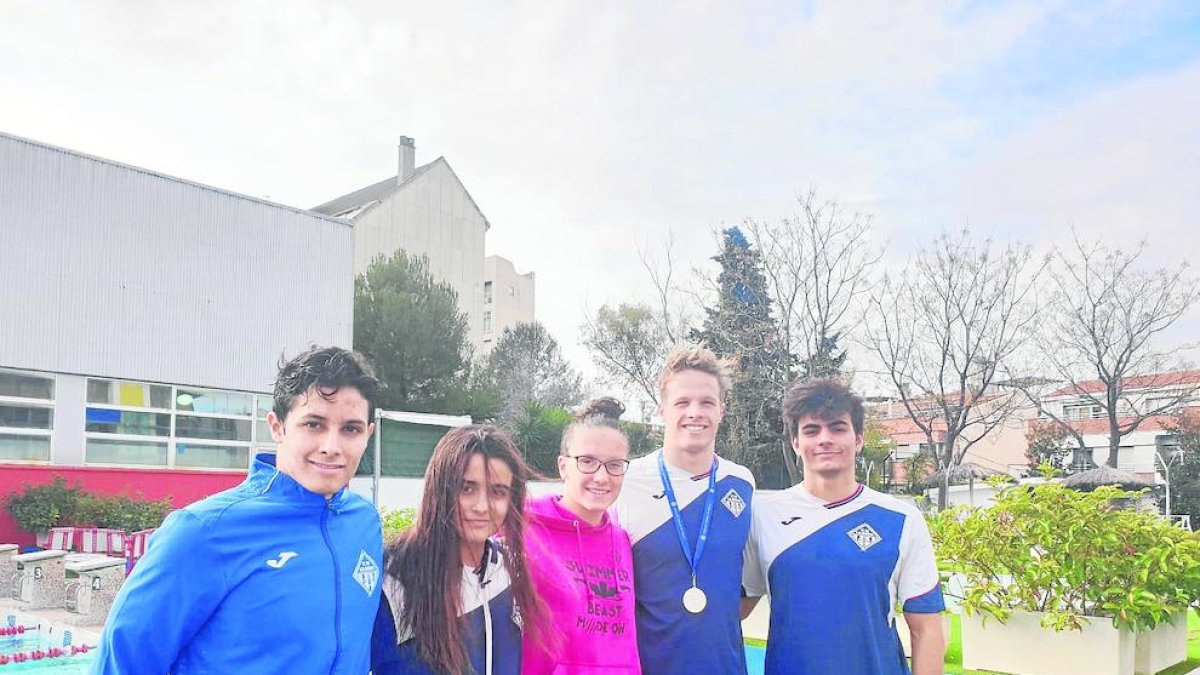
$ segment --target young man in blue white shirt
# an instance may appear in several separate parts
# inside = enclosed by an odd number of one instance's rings
[[[715,454],[716,433],[724,413],[723,395],[728,388],[727,364],[704,347],[674,349],[660,375],[660,414],[664,423],[664,445],[659,451],[633,461],[626,474],[623,489],[614,508],[618,523],[628,531],[633,546],[637,635],[642,672],[655,675],[711,673],[742,675],[746,670],[739,615],[744,547],[749,531],[754,479],[747,469]]]
[[[863,445],[864,415],[862,400],[837,380],[818,380],[793,386],[783,398],[783,420],[792,446],[804,468],[803,483],[756,501],[744,575],[746,613],[762,594],[772,596],[765,675],[907,675],[910,671],[895,629],[898,607],[912,634],[912,675],[940,675],[943,671],[944,640],[940,615],[944,607],[931,539],[921,513],[914,507],[857,483],[854,462]]]

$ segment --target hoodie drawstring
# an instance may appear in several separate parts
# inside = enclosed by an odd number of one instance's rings
[[[572,525],[576,538],[578,559],[580,564],[587,596],[587,600],[590,606],[593,599],[592,591],[589,577],[588,576],[588,569],[587,559],[584,554],[584,550],[582,542],[582,536],[580,522],[577,520],[572,520]]]

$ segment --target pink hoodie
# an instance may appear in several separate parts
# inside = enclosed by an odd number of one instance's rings
[[[641,673],[637,647],[631,544],[627,533],[605,517],[599,526],[592,526],[561,506],[558,495],[528,500],[525,510],[528,522],[526,549],[532,576],[552,615],[552,623],[544,646],[539,647],[526,638],[523,643],[522,675],[609,675]]]

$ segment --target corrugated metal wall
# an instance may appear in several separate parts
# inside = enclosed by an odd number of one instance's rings
[[[280,354],[293,354],[313,343],[349,346],[352,338],[353,238],[350,226],[324,217],[0,134],[0,366],[255,391],[269,390]]]

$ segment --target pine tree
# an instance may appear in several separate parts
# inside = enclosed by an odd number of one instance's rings
[[[727,410],[718,437],[718,447],[722,455],[751,469],[760,487],[776,488],[791,485],[785,459],[791,451],[783,432],[780,410],[780,398],[791,377],[792,358],[776,341],[778,328],[771,312],[771,302],[759,252],[752,248],[740,229],[733,227],[723,231],[723,243],[720,253],[713,258],[722,267],[717,279],[718,295],[716,306],[707,310],[702,330],[693,333],[693,338],[704,343],[720,356],[735,358],[738,364],[730,390],[726,395]]]

